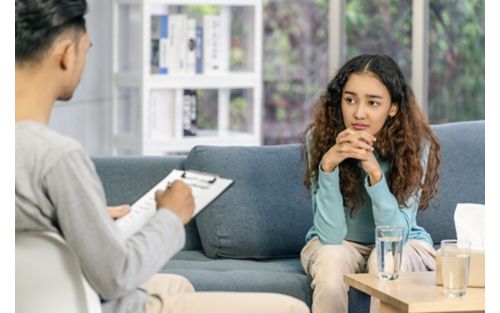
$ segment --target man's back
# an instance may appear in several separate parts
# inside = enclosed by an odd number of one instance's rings
[[[15,131],[16,157],[16,179],[15,183],[16,201],[16,231],[30,230],[31,231],[51,231],[58,232],[57,213],[52,201],[49,196],[46,183],[46,176],[65,155],[72,153],[81,153],[80,145],[75,141],[59,134],[42,124],[32,121],[16,122]]]
[[[103,305],[104,312],[142,312],[149,295],[135,287],[154,273],[184,245],[185,238],[183,225],[175,214],[167,210],[160,210],[138,236],[145,240],[134,240],[126,241],[106,213],[106,202],[103,189],[93,164],[83,151],[78,143],[51,130],[44,124],[31,121],[16,122],[16,231],[53,231],[61,234],[75,253],[90,284],[104,297],[116,299]]]

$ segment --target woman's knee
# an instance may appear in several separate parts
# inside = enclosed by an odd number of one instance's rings
[[[344,274],[352,273],[356,272],[356,267],[358,266],[355,261],[347,250],[347,248],[340,245],[332,246],[334,245],[325,245],[318,253],[313,265],[311,267],[312,286],[316,290],[322,290],[329,294],[334,294],[343,293],[346,288],[343,278]]]
[[[324,274],[331,275],[337,273],[338,275],[342,275],[348,273],[353,273],[359,271],[359,268],[362,264],[363,258],[355,254],[349,246],[343,244],[341,245],[324,245],[318,252],[315,262],[315,266],[318,270],[319,268],[323,269],[318,271],[328,272]]]
[[[345,245],[342,244],[338,245],[322,245],[322,246],[318,253],[317,259],[320,260],[333,260],[337,262],[342,262],[345,260],[349,259],[351,256],[349,249],[350,248]]]

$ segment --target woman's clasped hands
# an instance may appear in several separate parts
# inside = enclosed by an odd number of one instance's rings
[[[363,130],[356,130],[348,128],[338,134],[335,145],[330,148],[324,155],[321,162],[321,166],[324,172],[331,172],[342,162],[346,159],[351,158],[359,160],[363,169],[369,177],[371,186],[376,183],[382,178],[382,172],[379,164],[373,152],[374,148],[373,146],[376,138],[368,132]]]

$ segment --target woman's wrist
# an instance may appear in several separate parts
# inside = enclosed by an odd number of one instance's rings
[[[370,181],[370,186],[372,186],[379,182],[381,180],[382,176],[382,173],[379,169],[379,171],[371,172],[373,173],[368,173],[369,183]]]
[[[333,172],[337,165],[335,163],[327,161],[324,157],[321,162],[321,167],[323,171],[329,173],[329,172]]]

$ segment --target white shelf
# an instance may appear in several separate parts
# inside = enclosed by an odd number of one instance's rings
[[[160,155],[173,152],[183,152],[191,150],[194,147],[198,145],[230,146],[254,146],[260,144],[260,140],[251,135],[241,135],[239,136],[228,136],[206,137],[201,137],[197,136],[193,137],[187,137],[176,139],[170,139],[167,141],[152,141],[145,144],[144,151],[149,155]]]
[[[245,146],[261,145],[262,85],[262,14],[263,0],[113,0],[113,83],[111,116],[113,153],[124,154],[164,155],[170,153],[186,153],[196,145]],[[180,74],[184,71],[171,71],[169,75],[151,74],[151,15],[164,14],[194,14],[190,18],[196,20],[196,24],[203,27],[203,23],[195,13],[191,13],[183,7],[193,5],[209,5],[220,6],[220,14],[222,27],[218,28],[222,50],[219,68],[220,72],[205,72],[197,74]],[[198,112],[204,112],[203,117],[211,121],[200,119],[196,136],[182,136],[186,99],[186,90],[194,90],[200,97],[198,101]],[[240,41],[246,57],[233,66],[241,71],[231,72],[230,55],[231,23],[237,23],[245,27]],[[203,105],[210,105],[211,114],[205,113]],[[229,128],[241,129],[242,131],[229,131]],[[208,131],[204,127],[217,128]],[[243,92],[232,92],[243,88]],[[230,19],[235,13],[238,18]]]
[[[138,5],[143,4],[166,5],[210,5],[233,6],[252,6],[256,5],[261,1],[251,0],[191,0],[114,0],[115,3],[120,4],[133,4]]]
[[[253,88],[257,82],[257,78],[255,74],[251,73],[216,73],[214,74],[190,75],[150,75],[144,79],[144,83],[153,89],[165,88],[170,89],[203,89],[226,88]],[[120,86],[141,88],[142,81],[139,75],[134,73],[116,73],[114,76],[115,83]]]
[[[162,155],[173,152],[184,152],[189,150],[198,145],[234,146],[254,146],[260,144],[260,139],[253,135],[248,133],[236,132],[226,132],[212,135],[203,135],[203,133],[193,136],[177,138],[171,138],[163,140],[149,140],[141,146],[139,141],[137,141],[130,137],[125,135],[121,136],[117,135],[113,136],[113,144],[118,146],[123,149],[135,150],[139,147],[144,152],[149,155]]]

